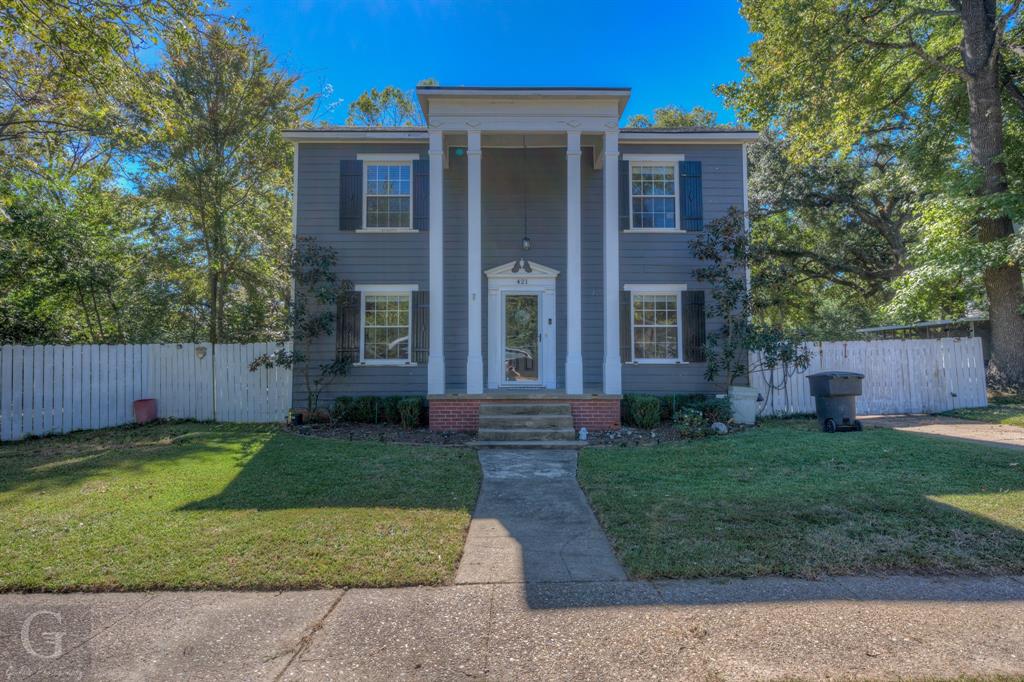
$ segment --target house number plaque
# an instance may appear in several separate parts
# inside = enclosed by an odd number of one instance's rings
[[[516,281],[516,285],[527,285],[529,284],[529,280],[527,279],[517,279]]]

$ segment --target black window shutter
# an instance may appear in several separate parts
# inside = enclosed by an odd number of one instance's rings
[[[421,160],[416,160],[412,162],[413,180],[413,221],[412,228],[418,230],[428,230],[430,209],[429,202],[430,188],[429,161]]]
[[[705,352],[706,332],[705,297],[705,291],[684,291],[683,296],[683,302],[684,308],[683,315],[684,357],[687,362],[706,362]]]
[[[683,161],[679,164],[682,220],[682,229],[689,231],[702,231],[704,226],[703,215],[702,180],[702,167],[700,161]]]
[[[412,296],[412,363],[427,363],[429,354],[429,291],[413,291]]]
[[[620,294],[620,362],[628,363],[633,361],[632,344],[633,346],[632,333],[632,316],[631,293],[623,290]]]
[[[363,207],[363,161],[347,159],[340,161],[340,182],[339,229],[344,230],[357,230],[364,226],[362,213]]]
[[[356,291],[350,291],[342,294],[338,299],[337,330],[337,350],[339,359],[346,359],[354,363],[360,361],[361,303],[361,293]]]
[[[620,230],[626,230],[630,228],[630,213],[631,209],[630,186],[630,177],[629,162],[625,160],[619,160],[619,214]]]

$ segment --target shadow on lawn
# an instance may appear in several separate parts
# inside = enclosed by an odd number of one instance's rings
[[[182,506],[182,510],[254,510],[261,511],[325,507],[342,507],[471,510],[479,479],[469,453],[460,450],[376,443],[342,442],[277,433],[256,451],[235,457],[239,472],[219,494]]]

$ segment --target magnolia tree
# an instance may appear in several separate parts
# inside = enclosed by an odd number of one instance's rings
[[[707,369],[705,375],[709,381],[724,377],[730,386],[751,372],[782,370],[781,384],[772,388],[782,389],[790,377],[809,366],[810,354],[799,337],[788,335],[780,329],[753,323],[752,300],[746,275],[754,255],[743,213],[732,209],[725,217],[709,222],[704,232],[691,246],[693,255],[704,264],[694,272],[697,279],[709,284],[712,301],[710,315],[722,319],[723,327],[717,335],[710,335],[706,344]]]
[[[339,377],[348,373],[351,362],[334,353],[330,362],[315,363],[313,350],[318,341],[331,335],[335,327],[338,299],[351,289],[351,283],[346,280],[338,280],[335,271],[337,256],[333,248],[320,245],[310,238],[299,238],[291,252],[289,260],[293,283],[293,298],[288,316],[292,350],[283,347],[274,352],[258,356],[250,365],[250,371],[278,366],[293,369],[293,379],[301,380],[306,396],[306,406],[311,417],[317,413],[320,394]]]

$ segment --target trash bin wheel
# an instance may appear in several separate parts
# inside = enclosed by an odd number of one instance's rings
[[[837,429],[835,421],[831,418],[827,418],[824,422],[823,427],[823,431],[827,433],[835,433]]]
[[[861,421],[859,420],[855,420],[854,423],[854,430],[857,431],[862,431],[863,429],[863,425]]]

